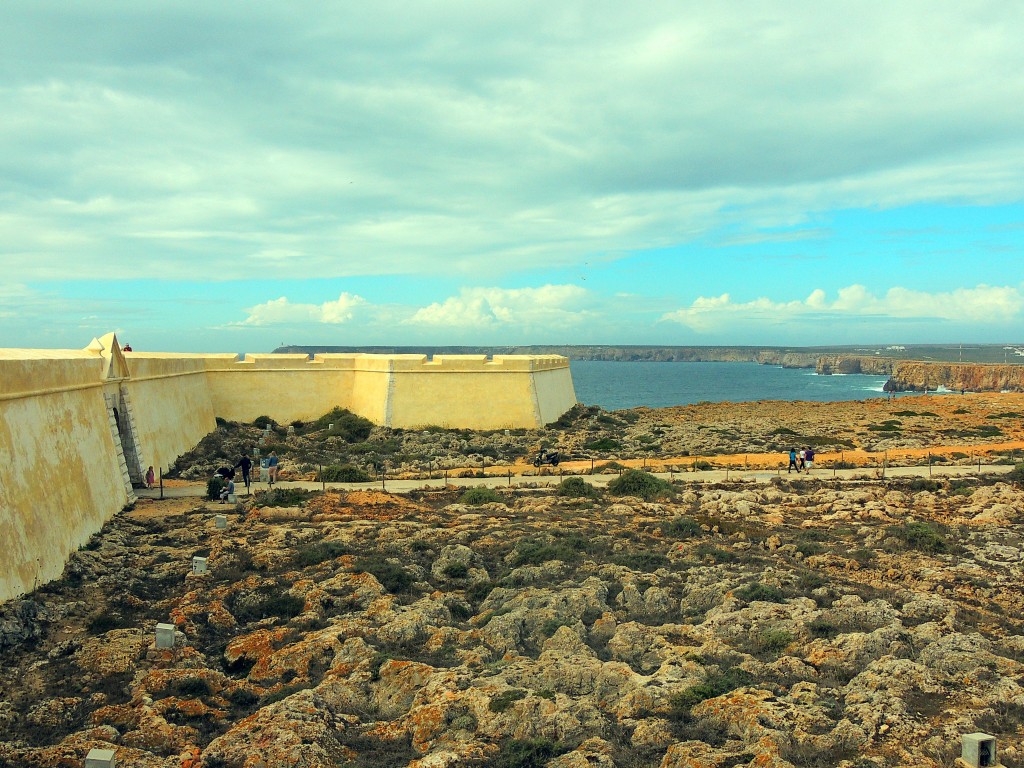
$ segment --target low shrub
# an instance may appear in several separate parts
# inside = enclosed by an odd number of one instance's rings
[[[373,428],[373,423],[366,419],[340,407],[336,407],[319,418],[311,425],[314,430],[330,430],[328,435],[340,437],[350,444],[368,440]]]
[[[398,563],[376,556],[359,558],[355,563],[356,572],[366,572],[372,574],[381,584],[388,591],[396,594],[407,591],[414,582],[414,577]]]
[[[913,522],[902,525],[891,526],[887,529],[887,533],[900,541],[908,548],[931,554],[942,554],[952,551],[952,545],[947,537],[947,532],[944,526],[933,525],[925,522]]]
[[[349,464],[343,465],[329,465],[322,468],[318,479],[322,482],[368,482],[374,479],[368,473],[361,469]]]
[[[791,632],[781,629],[764,629],[753,633],[749,636],[750,650],[755,655],[765,655],[776,654],[780,652],[793,641],[794,637]]]
[[[584,449],[595,451],[606,451],[615,450],[621,447],[621,442],[612,438],[604,437],[597,440],[584,444]]]
[[[298,488],[283,488],[279,487],[264,491],[258,491],[254,494],[257,506],[272,507],[295,507],[300,506],[310,498],[318,493],[317,491],[309,491]]]
[[[633,553],[623,553],[614,555],[610,558],[612,563],[626,567],[632,570],[636,570],[648,572],[654,571],[668,563],[667,557],[661,554],[650,552],[637,552]]]
[[[1024,463],[1017,463],[1012,470],[1008,472],[1003,476],[1005,480],[1011,483],[1019,485],[1020,484],[1024,484]]]
[[[466,490],[461,496],[459,500],[461,503],[474,506],[489,503],[499,503],[503,502],[503,498],[500,493],[494,489],[486,487],[474,487]]]
[[[661,524],[661,530],[664,535],[680,539],[690,538],[703,535],[704,531],[698,522],[688,517],[681,516]]]
[[[608,489],[611,494],[617,496],[636,496],[648,501],[660,498],[670,497],[674,495],[674,490],[668,482],[642,470],[630,469],[609,483]]]
[[[219,476],[213,476],[207,482],[206,498],[209,500],[218,500],[221,492],[226,487],[226,482]]]
[[[514,688],[502,692],[493,697],[490,701],[488,706],[491,712],[500,713],[509,709],[515,701],[525,698],[529,694],[526,690]]]
[[[255,593],[245,594],[236,594],[230,604],[229,608],[233,616],[241,623],[248,623],[272,617],[287,619],[293,618],[303,611],[305,602],[302,597],[283,591],[283,587],[274,588],[269,586]]]
[[[761,583],[755,583],[737,589],[734,594],[741,599],[750,602],[756,601],[782,603],[787,597],[784,591],[775,587]]]
[[[737,667],[732,667],[710,673],[703,683],[689,687],[669,698],[669,717],[677,720],[689,717],[692,707],[704,700],[717,697],[743,686],[750,684],[753,680],[752,675]]]
[[[592,485],[584,480],[580,477],[575,476],[564,479],[557,487],[556,491],[559,496],[574,498],[597,498],[600,494],[598,490]]]
[[[350,553],[350,549],[342,543],[333,541],[325,541],[301,546],[297,551],[294,559],[296,564],[302,566],[312,566]]]
[[[566,747],[557,744],[549,739],[540,738],[522,740],[514,739],[503,742],[499,748],[498,754],[494,756],[488,764],[492,768],[542,768],[547,765],[551,759],[568,751]]]

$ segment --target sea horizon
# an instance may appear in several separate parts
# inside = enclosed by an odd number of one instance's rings
[[[571,360],[570,364],[577,400],[584,405],[595,405],[607,410],[619,410],[637,407],[659,408],[694,404],[702,402],[747,402],[765,400],[835,402],[887,397],[883,387],[889,377],[864,374],[818,375],[813,369],[791,368],[747,362],[645,362]],[[901,393],[899,397],[910,397],[913,393]]]

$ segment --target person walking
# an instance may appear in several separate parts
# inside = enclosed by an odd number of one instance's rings
[[[788,473],[795,469],[799,472],[797,464],[797,453],[795,448],[790,448],[789,453],[789,465],[787,469],[787,473]]]
[[[805,457],[806,455],[805,450],[802,446],[798,451],[797,458],[797,468],[798,472],[802,471],[805,466]]]
[[[279,461],[276,453],[272,451],[268,458],[268,466],[269,484],[272,484],[277,481],[277,476]]]
[[[811,447],[807,447],[804,452],[805,456],[804,460],[805,466],[805,471],[809,474],[810,470],[813,468],[815,453]]]
[[[250,487],[250,477],[252,462],[247,455],[242,454],[238,462],[233,467],[241,470],[242,479],[248,494]]]
[[[155,483],[155,476],[154,467],[150,465],[145,475],[145,484],[147,488],[152,488]]]

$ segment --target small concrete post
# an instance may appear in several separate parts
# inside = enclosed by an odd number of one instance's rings
[[[296,429],[294,426],[290,425],[287,428],[287,434],[290,435],[295,435],[296,433]]]
[[[203,574],[207,572],[208,562],[208,558],[199,556],[194,556],[192,559],[192,574]]]
[[[998,765],[996,743],[995,737],[981,732],[962,735],[962,752],[961,759],[972,768],[994,767]]]
[[[227,516],[221,514],[215,516],[215,524],[217,529],[226,529],[228,526]]]
[[[227,502],[232,504],[236,504],[237,502],[237,495],[235,494],[228,494],[227,498]]]
[[[115,755],[115,750],[92,748],[86,756],[84,763],[84,768],[116,768]]]
[[[155,634],[156,648],[161,649],[170,649],[174,647],[175,643],[175,624],[159,623],[156,625]]]
[[[995,754],[995,737],[985,733],[965,733],[961,738],[962,748],[961,759],[972,768],[983,768],[998,765]]]

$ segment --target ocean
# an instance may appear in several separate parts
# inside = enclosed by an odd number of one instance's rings
[[[865,375],[818,375],[811,369],[786,369],[754,363],[570,361],[570,366],[577,398],[582,404],[599,406],[608,411],[642,406],[664,407],[702,402],[739,402],[767,400],[845,401],[887,396],[882,389],[888,377]]]

